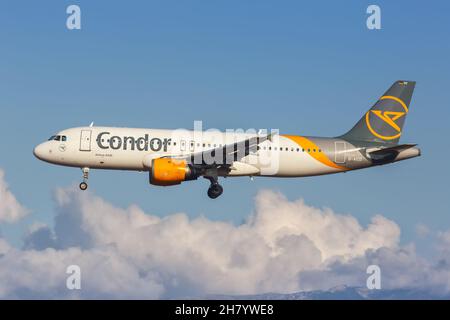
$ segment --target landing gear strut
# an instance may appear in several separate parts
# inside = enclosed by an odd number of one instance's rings
[[[83,191],[85,191],[88,187],[87,181],[89,177],[89,168],[85,167],[86,168],[82,168],[83,176],[83,181],[84,182],[80,183],[79,188]]]
[[[211,183],[209,187],[207,192],[208,196],[212,199],[215,199],[220,196],[223,192],[223,188],[218,182],[218,178],[216,177],[204,177],[209,180],[210,180]]]

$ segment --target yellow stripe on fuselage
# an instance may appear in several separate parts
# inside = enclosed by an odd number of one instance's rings
[[[330,160],[320,147],[310,140],[304,137],[291,135],[281,135],[293,141],[299,145],[303,149],[312,157],[316,160],[325,165],[329,167],[344,171],[350,170],[347,168],[336,164]],[[307,151],[310,150],[310,152]]]

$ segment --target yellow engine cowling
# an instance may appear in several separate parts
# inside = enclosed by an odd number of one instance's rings
[[[188,165],[185,160],[180,160],[168,158],[158,158],[152,160],[152,164],[150,174],[150,184],[155,185],[162,186],[166,186],[177,185],[184,181],[197,179],[193,169]]]

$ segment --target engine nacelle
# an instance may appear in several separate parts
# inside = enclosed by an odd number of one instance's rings
[[[177,185],[184,181],[193,180],[197,179],[198,177],[195,172],[194,168],[188,165],[185,160],[181,160],[169,158],[158,158],[152,160],[151,169],[149,175],[150,184],[155,185],[162,186],[166,186]]]

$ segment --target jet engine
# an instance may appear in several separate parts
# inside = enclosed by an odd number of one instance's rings
[[[195,168],[187,164],[186,160],[181,160],[170,158],[158,158],[152,160],[151,169],[149,175],[150,184],[160,186],[166,186],[177,185],[184,181],[192,180],[196,180],[198,176],[195,171]]]

